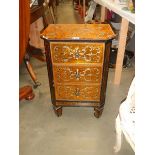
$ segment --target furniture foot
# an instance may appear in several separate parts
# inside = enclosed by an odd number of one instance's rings
[[[38,81],[34,81],[35,85],[34,83],[33,88],[35,89],[42,84]]]
[[[56,107],[54,106],[53,108],[56,115],[59,117],[62,115],[62,107]]]
[[[97,119],[98,118],[102,115],[103,109],[103,107],[99,108],[101,107],[95,107],[94,110],[94,115]]]
[[[25,86],[21,88],[20,89],[19,94],[19,98],[20,102],[22,99],[31,100],[36,96],[34,94],[31,86]]]

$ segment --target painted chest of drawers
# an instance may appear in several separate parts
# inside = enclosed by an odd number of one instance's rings
[[[57,116],[62,116],[62,107],[67,106],[86,106],[94,108],[94,116],[98,118],[101,116],[104,107],[105,101],[107,83],[108,73],[108,67],[111,42],[115,35],[111,28],[109,24],[51,24],[41,33],[41,37],[44,41],[46,54],[47,67],[48,73],[52,104],[55,112]]]

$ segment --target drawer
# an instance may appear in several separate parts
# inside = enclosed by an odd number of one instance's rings
[[[72,42],[65,43],[59,42],[61,43],[57,43],[53,42],[55,43],[51,43],[52,61],[54,63],[102,63],[103,61],[104,51],[105,45],[102,43],[70,43]]]
[[[90,85],[56,85],[55,88],[56,100],[68,100],[83,101],[81,100],[86,101],[99,101],[100,99],[100,85],[88,86]]]
[[[53,66],[54,72],[54,78],[57,83],[72,82],[78,82],[91,83],[89,82],[94,83],[99,83],[101,82],[102,74],[102,67],[97,67],[91,66],[87,67],[83,66]]]

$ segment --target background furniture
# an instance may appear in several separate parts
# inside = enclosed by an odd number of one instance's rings
[[[40,31],[46,27],[51,23],[54,23],[55,21],[54,8],[53,10],[55,0],[53,1],[42,0],[38,0],[38,5],[32,5],[30,9],[30,35],[29,33],[30,38],[29,43],[26,54],[24,60],[28,71],[34,83],[34,88],[36,88],[41,85],[41,84],[38,80],[33,68],[30,62],[30,57],[33,57],[43,62],[46,61],[45,58],[44,47],[43,42],[40,38]],[[43,20],[40,19],[42,18]]]
[[[26,50],[28,43],[29,38],[30,22],[30,5],[29,0],[20,0],[19,3],[19,64],[21,64],[26,52]],[[21,88],[20,87],[19,96],[19,100],[25,99],[30,100],[34,98],[34,94],[31,86],[26,86]]]
[[[115,152],[117,152],[121,149],[122,133],[124,134],[127,141],[131,146],[134,151],[135,151],[135,80],[134,78],[129,89],[127,97],[125,101],[121,104],[119,109],[119,113],[116,119],[115,125],[116,129],[116,143],[114,149]]]
[[[62,106],[87,106],[94,107],[95,112],[94,114],[98,119],[101,115],[104,107],[105,101],[108,72],[109,56],[110,52],[111,42],[115,35],[111,29],[110,25],[106,24],[54,24],[56,25],[50,24],[44,31],[41,35],[45,43],[46,57],[48,73],[51,96],[52,102],[55,112],[58,116],[62,116]]]
[[[120,84],[122,68],[123,61],[124,55],[125,50],[126,42],[127,35],[129,22],[135,24],[135,14],[131,13],[130,11],[126,11],[122,9],[125,5],[121,5],[117,3],[116,3],[112,0],[94,0],[94,1],[102,6],[101,13],[101,18],[102,22],[104,22],[106,18],[106,8],[113,11],[114,12],[122,17],[121,27],[120,32],[119,43],[118,47],[118,51],[116,65],[114,81],[114,84]]]
[[[34,83],[34,88],[36,88],[42,84],[38,81],[38,80],[31,63],[30,62],[30,57],[34,57],[38,59],[38,60],[45,61],[44,50],[45,49],[42,49],[38,46],[34,46],[30,45],[33,40],[34,40],[38,41],[39,40],[35,38],[37,33],[32,33],[33,31],[33,27],[30,25],[30,30],[29,37],[30,37],[27,48],[26,53],[24,59],[25,64],[30,76]],[[38,20],[40,17],[44,17],[44,5],[43,7],[44,0],[38,0],[38,5],[32,5],[30,9],[30,23],[31,24]],[[46,20],[43,20],[44,27],[47,26]],[[39,48],[36,48],[37,47]]]
[[[75,2],[76,6],[75,7],[76,10],[77,9],[82,19],[83,18],[84,19],[85,18],[86,8],[86,4],[88,0],[73,0],[73,6]],[[76,8],[76,7],[77,7],[78,8]]]
[[[93,0],[91,0],[90,3],[89,9],[87,10],[87,14],[84,19],[85,24],[86,23],[92,20],[93,19],[93,15],[94,15],[97,3]]]

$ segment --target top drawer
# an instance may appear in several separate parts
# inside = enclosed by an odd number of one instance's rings
[[[63,42],[59,43],[53,42],[51,44],[51,48],[52,62],[55,63],[102,63],[103,61],[104,54],[104,50],[105,46],[104,43],[70,43],[72,42],[62,43]]]

